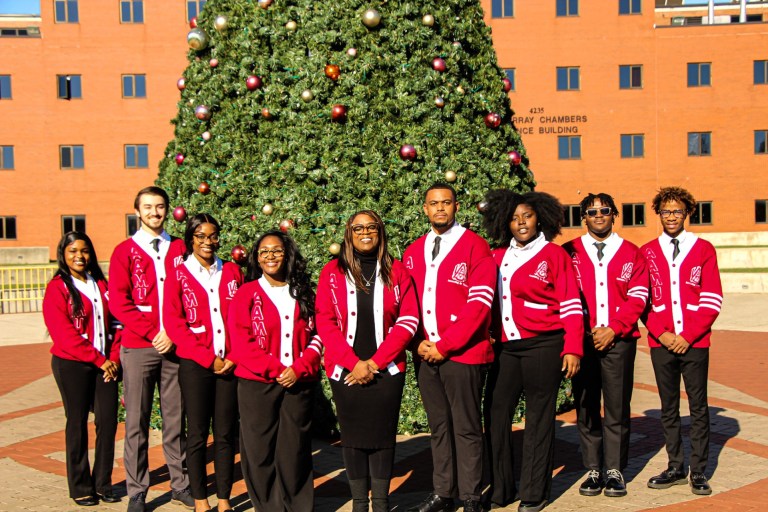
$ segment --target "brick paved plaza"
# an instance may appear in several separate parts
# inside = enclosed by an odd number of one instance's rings
[[[723,312],[715,327],[711,357],[709,389],[712,425],[712,441],[708,472],[714,492],[710,497],[695,497],[685,485],[662,491],[649,489],[645,481],[667,467],[659,416],[659,401],[645,341],[640,341],[635,373],[630,464],[625,473],[629,494],[626,498],[581,497],[577,488],[584,475],[578,448],[578,437],[572,412],[558,417],[555,471],[551,511],[619,510],[628,511],[653,510],[697,511],[762,510],[768,484],[768,312],[768,295],[726,295]],[[64,415],[60,397],[51,374],[49,348],[40,313],[0,316],[0,490],[0,511],[58,511],[79,509],[67,496],[64,460]],[[392,500],[393,510],[400,512],[421,500],[431,489],[431,464],[427,436],[402,437],[398,445]],[[316,510],[325,512],[351,510],[339,447],[316,440],[314,447]],[[162,461],[159,432],[151,433],[150,463],[153,483],[148,503],[158,511],[182,511],[181,507],[170,504],[168,476]],[[238,479],[232,492],[237,511],[252,510],[242,480]],[[114,473],[117,494],[125,496],[123,461],[118,457]],[[125,511],[127,499],[120,504],[100,504],[99,509]],[[118,430],[117,457],[122,456],[122,423]]]

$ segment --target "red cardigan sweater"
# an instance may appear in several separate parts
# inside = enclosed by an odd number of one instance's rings
[[[407,248],[403,256],[403,261],[413,277],[423,314],[435,314],[440,340],[436,345],[438,351],[452,361],[467,364],[483,364],[493,361],[493,350],[490,343],[489,329],[491,321],[491,312],[496,276],[496,271],[487,242],[473,232],[466,230],[451,249],[443,258],[437,271],[436,283],[426,283],[427,265],[425,258],[425,247],[426,235],[419,238]],[[424,289],[433,287],[438,298],[434,312],[423,310]],[[422,324],[421,339],[430,339],[432,333],[427,333]]]
[[[72,311],[72,301],[68,290],[61,277],[56,275],[47,285],[43,303],[43,315],[45,323],[53,342],[50,352],[54,355],[63,359],[91,363],[100,368],[108,358],[96,350],[91,340],[93,335],[93,321],[94,308],[89,298],[80,291],[83,307],[81,315],[74,317]],[[102,319],[104,333],[110,333],[111,317],[109,307],[107,285],[106,281],[98,281],[104,315]],[[119,362],[120,341],[117,336],[110,341],[111,336],[107,336],[105,343],[105,352],[111,361]]]
[[[558,245],[544,241],[541,248],[507,280],[500,276],[499,281],[500,292],[494,314],[494,331],[502,342],[530,338],[561,329],[565,329],[565,341],[562,355],[569,354],[581,357],[583,353],[584,324],[579,291],[572,265],[567,253]],[[504,264],[503,260],[508,248],[504,247],[493,250],[494,260],[500,269]],[[512,317],[501,318],[501,302],[511,305]],[[517,330],[509,329],[511,319]]]
[[[332,260],[323,269],[319,277],[316,305],[317,328],[326,350],[324,358],[326,373],[332,379],[339,380],[342,368],[351,371],[360,359],[355,353],[352,344],[354,340],[357,320],[357,290],[353,283],[349,282],[339,266],[338,260]],[[379,279],[374,290],[374,295],[381,289],[382,310],[374,311],[381,319],[381,340],[377,340],[378,346],[376,353],[371,358],[383,372],[386,368],[391,373],[406,371],[406,348],[417,331],[419,323],[418,303],[412,280],[408,272],[400,261],[394,260],[391,275],[393,284],[392,288],[386,288]]]
[[[159,294],[157,289],[164,284],[158,282],[152,257],[139,247],[133,239],[127,239],[116,247],[110,260],[109,275],[109,288],[113,315],[124,325],[121,344],[129,348],[152,348],[152,339],[160,332]],[[171,270],[182,262],[185,250],[184,241],[173,237],[164,263],[167,276],[171,275]]]
[[[281,361],[279,355],[281,348],[281,322],[278,309],[261,286],[258,280],[245,283],[239,288],[231,305],[228,320],[229,334],[232,346],[230,358],[236,365],[235,375],[241,378],[267,383],[275,383],[280,374],[288,368]],[[294,326],[292,340],[293,363],[291,367],[300,381],[318,381],[322,346],[319,337],[314,335],[314,320],[305,320],[300,317],[298,301],[296,303],[294,313]]]
[[[173,269],[165,283],[163,311],[164,325],[168,335],[176,346],[176,352],[179,357],[193,360],[204,368],[210,368],[215,359],[213,344],[214,333],[211,317],[212,313],[207,291],[183,264]],[[243,275],[239,265],[227,261],[222,267],[222,274],[218,290],[222,318],[226,326],[231,303],[238,288],[243,283]],[[231,352],[231,346],[228,330],[225,329],[226,343],[225,356]]]

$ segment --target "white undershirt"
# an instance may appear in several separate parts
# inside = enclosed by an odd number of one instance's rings
[[[217,257],[212,265],[206,270],[194,255],[190,255],[186,260],[184,264],[198,283],[203,287],[207,295],[209,307],[209,314],[211,321],[213,332],[213,350],[215,355],[222,358],[226,355],[226,340],[225,327],[221,310],[219,290],[222,276],[222,261]]]
[[[293,364],[294,359],[293,348],[293,336],[296,301],[290,294],[290,288],[288,284],[281,286],[273,286],[263,275],[258,281],[264,291],[277,309],[280,317],[281,326],[280,343],[280,360],[283,365],[289,367]]]
[[[97,283],[90,274],[86,274],[87,283],[73,277],[71,278],[76,288],[89,299],[93,307],[93,312],[91,320],[93,327],[93,338],[91,341],[95,349],[103,355],[105,355],[105,342],[106,334],[104,328],[104,310],[101,298],[101,294]],[[88,337],[84,334],[83,337]]]

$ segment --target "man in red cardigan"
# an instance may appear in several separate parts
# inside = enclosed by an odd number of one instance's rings
[[[467,512],[481,512],[482,442],[481,409],[482,384],[482,368],[493,360],[493,352],[489,339],[489,330],[496,275],[496,268],[488,244],[479,236],[455,223],[455,214],[459,208],[454,189],[446,184],[435,184],[427,190],[423,209],[431,224],[429,233],[421,237],[406,249],[403,260],[415,281],[422,314],[422,330],[416,354],[423,360],[418,367],[418,382],[430,429],[433,464],[433,492],[419,505],[408,510],[415,512],[454,511],[453,498],[458,496]]]
[[[707,464],[710,430],[707,394],[707,382],[711,328],[721,309],[723,297],[715,249],[712,244],[683,229],[685,219],[694,212],[696,203],[692,195],[685,189],[678,187],[667,187],[660,190],[653,200],[654,211],[659,215],[663,230],[662,235],[640,248],[648,263],[651,302],[644,315],[653,366],[661,401],[661,417],[669,460],[668,469],[648,480],[648,486],[657,489],[665,489],[675,485],[690,483],[693,494],[708,495],[712,492],[704,472]],[[681,431],[680,404],[680,381],[682,377],[688,397],[691,422],[690,429],[691,450],[690,463],[690,481],[686,477]]]
[[[173,343],[164,330],[162,317],[163,283],[168,273],[181,262],[185,249],[183,241],[170,237],[163,227],[168,213],[169,199],[167,193],[159,187],[149,186],[138,192],[133,206],[142,226],[133,236],[116,247],[110,260],[109,277],[110,307],[113,314],[124,326],[121,339],[121,358],[126,416],[125,424],[124,461],[129,502],[128,512],[144,512],[146,496],[149,486],[148,461],[148,431],[155,384],[159,387],[162,406],[163,431],[163,449],[171,480],[172,500],[194,510],[188,478],[183,468],[185,456],[185,442],[182,399],[178,379],[178,362]]]

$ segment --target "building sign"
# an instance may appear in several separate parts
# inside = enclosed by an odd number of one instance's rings
[[[583,114],[558,114],[547,113],[543,107],[535,107],[530,109],[526,115],[516,115],[512,117],[512,122],[521,135],[575,135],[580,134],[588,121],[587,115]]]

